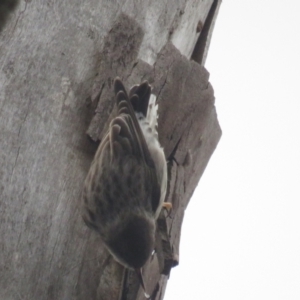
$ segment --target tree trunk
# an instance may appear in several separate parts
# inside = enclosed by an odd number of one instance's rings
[[[159,103],[158,132],[168,160],[169,178],[167,201],[174,205],[170,216],[162,212],[158,221],[156,252],[144,268],[145,283],[152,299],[162,299],[171,268],[178,264],[180,231],[185,209],[202,174],[221,136],[214,105],[213,89],[208,81],[209,74],[203,67],[220,1],[207,0],[125,1],[76,0],[68,1],[27,1],[19,5],[0,34],[0,108],[0,146],[1,152],[0,191],[1,195],[0,210],[0,299],[77,299],[128,299],[145,299],[134,273],[126,271],[110,257],[97,234],[88,229],[82,222],[80,197],[84,179],[113,107],[112,83],[115,76],[121,77],[128,87],[143,80],[148,80]]]

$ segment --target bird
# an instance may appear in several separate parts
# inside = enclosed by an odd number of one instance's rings
[[[148,297],[142,275],[142,268],[146,263],[154,249],[156,226],[157,219],[162,207],[171,208],[171,203],[164,202],[167,186],[167,164],[164,152],[158,140],[157,125],[157,112],[158,106],[150,100],[151,96],[151,87],[147,81],[132,87],[128,94],[121,79],[117,77],[114,81],[114,85],[116,113],[110,123],[109,127],[96,152],[85,181],[82,195],[83,203],[83,220],[88,227],[99,233],[106,247],[115,260],[126,268],[135,270],[138,275],[140,283],[144,290],[145,296]]]

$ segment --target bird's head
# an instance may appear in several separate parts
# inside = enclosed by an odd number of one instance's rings
[[[132,269],[136,270],[140,269],[144,266],[151,254],[154,249],[155,237],[155,219],[141,215],[131,215],[118,225],[115,229],[110,236],[109,240],[106,241],[106,246],[107,244],[109,250],[116,260],[126,267]]]

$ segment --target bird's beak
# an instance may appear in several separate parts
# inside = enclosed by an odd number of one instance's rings
[[[150,297],[150,295],[146,293],[146,291],[142,275],[142,270],[141,268],[139,269],[135,269],[135,270],[137,274],[141,285],[144,291],[144,294],[147,299],[151,298]]]

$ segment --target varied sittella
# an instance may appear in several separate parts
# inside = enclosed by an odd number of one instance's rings
[[[147,81],[132,87],[128,95],[121,80],[116,77],[114,84],[116,99],[117,114],[110,123],[108,131],[102,140],[96,153],[85,181],[82,198],[84,207],[83,218],[87,226],[97,231],[111,254],[119,263],[128,268],[136,270],[142,286],[145,291],[141,270],[154,250],[156,225],[156,220],[163,206],[170,208],[170,203],[164,203],[167,185],[167,166],[164,152],[158,141],[157,124],[157,105],[150,103],[151,88]]]

